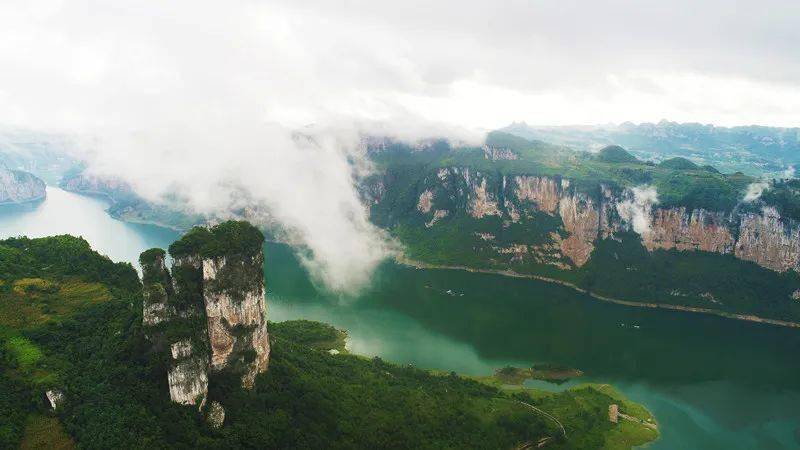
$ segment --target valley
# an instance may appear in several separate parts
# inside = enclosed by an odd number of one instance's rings
[[[721,449],[796,448],[797,404],[800,399],[800,387],[795,375],[800,369],[794,356],[800,348],[796,330],[682,312],[658,311],[602,303],[565,287],[532,280],[453,270],[427,270],[386,262],[376,274],[374,287],[355,298],[343,298],[315,287],[289,247],[268,242],[265,247],[268,317],[273,322],[300,319],[318,320],[348,331],[347,347],[350,352],[417,367],[484,377],[505,366],[528,367],[539,362],[578,369],[584,374],[559,385],[532,379],[523,384],[540,390],[556,392],[589,383],[609,384],[652,412],[659,426],[660,438],[649,446],[656,449],[693,448]],[[36,233],[42,236],[65,233],[79,226],[87,240],[100,244],[106,253],[134,262],[142,250],[152,247],[167,247],[179,234],[155,227],[127,224],[108,218],[103,201],[51,190],[51,196],[35,210],[14,208],[0,215],[0,226],[13,235],[37,222]],[[107,240],[107,227],[114,227],[123,239]],[[37,220],[49,213],[54,220]]]

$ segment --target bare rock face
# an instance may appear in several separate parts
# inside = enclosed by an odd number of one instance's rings
[[[424,213],[428,213],[431,211],[432,207],[433,196],[433,192],[429,190],[426,190],[420,195],[417,206],[418,211]]]
[[[172,344],[170,348],[172,363],[168,371],[168,381],[170,397],[173,402],[185,405],[197,405],[200,410],[205,404],[208,391],[208,381],[206,356],[202,350],[195,350],[191,339],[186,339]]]
[[[251,256],[242,254],[203,259],[203,294],[208,325],[208,333],[211,351],[211,368],[217,371],[235,364],[242,373],[242,383],[245,388],[252,388],[257,374],[266,371],[268,363],[270,350],[266,327],[263,273],[263,255],[260,251]]]
[[[472,187],[472,193],[469,206],[470,215],[475,218],[481,218],[494,215],[499,216],[501,215],[497,201],[491,193],[487,191],[487,179],[482,176],[479,184],[473,182]]]
[[[465,213],[476,219],[494,216],[501,218],[503,228],[528,220],[538,220],[530,211],[540,211],[559,219],[562,223],[548,235],[537,236],[538,243],[527,247],[524,253],[515,244],[528,244],[520,241],[509,246],[493,248],[497,255],[513,255],[511,262],[524,260],[565,268],[581,267],[589,261],[598,239],[621,239],[620,233],[635,231],[647,250],[701,251],[735,255],[738,259],[748,260],[775,271],[800,271],[800,222],[782,218],[774,208],[765,207],[761,213],[727,213],[681,207],[658,208],[657,192],[649,186],[622,189],[601,184],[595,192],[582,192],[573,187],[567,178],[520,175],[503,177],[494,181],[490,175],[462,167],[439,168],[433,181],[438,186],[428,186],[420,194],[415,208],[428,217],[425,226],[429,228],[445,217]],[[446,197],[444,204],[456,206],[448,209],[435,209],[433,191]],[[739,220],[739,228],[731,224]]]
[[[653,214],[650,232],[642,236],[644,246],[651,251],[655,249],[669,249],[703,251],[719,253],[729,253],[733,250],[735,242],[734,238],[727,226],[727,217],[720,213],[711,213],[702,209],[697,209],[688,214],[685,208],[673,208],[671,209],[656,209]]]
[[[214,401],[210,405],[206,417],[206,419],[211,427],[212,428],[217,429],[221,428],[224,423],[225,417],[225,411],[221,403]]]
[[[499,148],[487,145],[483,145],[482,148],[484,152],[484,158],[492,161],[503,160],[518,160],[518,155],[511,150],[506,148]]]
[[[765,207],[761,215],[751,214],[746,214],[741,217],[739,236],[735,250],[736,257],[746,260],[753,261],[762,266],[778,272],[784,272],[790,270],[800,271],[800,224],[789,220],[783,220],[780,215],[774,208]]]
[[[578,267],[585,265],[594,249],[594,243],[598,236],[600,215],[592,199],[580,194],[565,196],[559,201],[559,213],[563,222],[565,230],[569,233],[568,237],[561,242],[561,251],[566,256]]]
[[[432,227],[435,223],[444,218],[448,216],[449,212],[446,210],[435,210],[433,216],[430,221],[425,224],[426,228],[428,228]]]
[[[55,411],[59,409],[63,403],[65,398],[63,392],[57,389],[51,389],[46,391],[45,395],[50,405],[51,410]]]
[[[0,204],[13,203],[21,203],[35,201],[45,198],[46,194],[46,187],[44,181],[30,173],[21,171],[0,168]]]
[[[515,176],[514,181],[516,186],[515,193],[517,197],[520,201],[530,201],[535,203],[540,210],[552,215],[558,211],[561,192],[559,182],[555,179],[544,177],[520,176]]]
[[[180,404],[204,406],[208,395],[209,375],[210,371],[228,371],[240,377],[244,388],[253,388],[257,374],[267,371],[270,349],[266,321],[263,273],[263,234],[248,223],[229,221],[217,225],[210,229],[196,227],[169,248],[173,263],[171,274],[164,265],[165,251],[154,248],[143,253],[140,258],[143,271],[143,328],[155,351],[168,351],[171,363],[167,375],[171,400]]]
[[[153,327],[167,320],[170,315],[169,311],[168,298],[169,293],[172,293],[172,281],[169,273],[165,265],[165,252],[161,249],[152,249],[142,253],[140,260],[140,265],[142,266],[143,278],[143,325],[146,327]]]

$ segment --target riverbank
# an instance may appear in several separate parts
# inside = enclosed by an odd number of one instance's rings
[[[45,194],[34,198],[17,201],[8,201],[0,202],[0,207],[5,206],[15,206],[28,205],[41,202],[47,199],[46,191]]]
[[[402,255],[395,256],[395,261],[399,264],[422,269],[449,270],[458,270],[470,272],[507,276],[509,277],[530,279],[562,285],[600,301],[626,306],[689,312],[714,315],[726,318],[773,325],[794,328],[800,328],[800,323],[775,319],[766,318],[754,315],[732,313],[705,308],[660,303],[629,301],[601,295],[580,287],[573,283],[566,281],[534,274],[524,274],[509,270],[482,269],[456,265],[438,265],[412,260]]]

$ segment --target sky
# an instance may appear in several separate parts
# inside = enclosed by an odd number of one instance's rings
[[[481,1],[285,0],[266,1],[3,0],[0,9],[0,125],[69,134],[80,140],[92,172],[126,179],[146,198],[157,201],[176,193],[185,208],[204,212],[229,210],[246,199],[262,204],[312,251],[307,263],[324,283],[338,289],[364,284],[375,265],[393,244],[369,223],[352,185],[361,170],[369,170],[358,148],[359,133],[377,133],[411,140],[439,135],[464,141],[478,140],[485,131],[519,121],[540,125],[591,124],[669,120],[734,125],[800,126],[800,2],[793,0],[728,1],[716,0]],[[314,137],[296,140],[297,130]]]

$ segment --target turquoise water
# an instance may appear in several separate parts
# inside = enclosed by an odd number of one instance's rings
[[[454,271],[419,270],[386,263],[377,271],[372,287],[357,298],[339,298],[315,287],[288,247],[276,244],[265,245],[269,316],[272,321],[301,318],[325,321],[349,330],[349,347],[355,352],[422,367],[481,375],[508,364],[527,365],[536,362],[551,362],[583,369],[586,375],[579,380],[560,385],[532,381],[529,385],[546,389],[562,389],[583,381],[610,383],[654,412],[663,437],[648,447],[654,449],[800,449],[800,331],[688,313],[631,308],[599,302],[562,287],[536,281]],[[47,201],[37,205],[0,209],[0,236],[71,233],[83,235],[95,248],[117,260],[134,261],[142,250],[154,246],[166,247],[177,233],[157,227],[122,223],[105,215],[103,200],[82,197],[50,187]]]
[[[69,234],[83,237],[99,252],[108,256],[115,261],[128,261],[138,265],[138,255],[145,249],[153,247],[161,247],[165,248],[179,236],[175,231],[151,225],[125,223],[111,218],[105,211],[109,203],[102,199],[74,194],[48,185],[46,199],[41,202],[19,205],[0,205],[0,237],[20,236],[39,237],[60,234]]]

